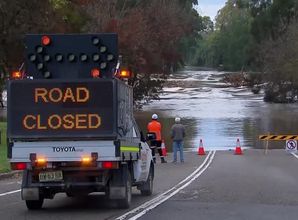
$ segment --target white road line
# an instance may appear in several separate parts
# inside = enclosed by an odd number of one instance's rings
[[[153,204],[146,209],[131,218],[128,219],[130,220],[135,220],[139,218],[148,212],[164,202],[176,194],[181,190],[188,186],[189,185],[195,180],[208,168],[212,161],[215,155],[215,151],[214,151],[212,156],[207,165],[197,174],[188,182],[184,185],[180,187],[176,190],[161,200],[154,204]]]
[[[298,159],[298,155],[294,154],[296,153],[291,153],[292,155]]]
[[[198,168],[191,174],[186,178],[175,186],[155,198],[132,210],[117,218],[115,219],[118,220],[123,220],[130,215],[139,212],[138,214],[128,219],[131,220],[135,220],[139,218],[145,214],[152,209],[156,207],[164,202],[173,196],[186,187],[196,179],[208,168],[212,161],[215,155],[215,151],[210,151],[204,161],[199,168]],[[181,184],[186,183],[183,185]]]
[[[205,164],[208,160],[212,152],[209,152],[207,156],[203,162],[200,166],[199,168],[198,168],[186,178],[180,182],[175,186],[171,188],[165,192],[150,200],[132,210],[117,218],[116,220],[122,220],[126,218],[128,216],[136,213],[146,208],[152,204],[156,203],[158,201],[164,196],[170,192],[176,189],[180,185],[182,184],[197,173]]]
[[[6,185],[10,185],[19,184],[20,186],[21,182],[17,181],[13,181],[11,182],[5,182],[0,184]]]
[[[21,189],[17,190],[16,190],[3,193],[0,194],[0,197],[5,196],[11,194],[17,193],[21,191]]]

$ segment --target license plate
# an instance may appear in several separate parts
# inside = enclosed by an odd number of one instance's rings
[[[59,181],[63,180],[63,175],[62,171],[52,171],[50,172],[43,172],[39,173],[39,181],[42,182]]]

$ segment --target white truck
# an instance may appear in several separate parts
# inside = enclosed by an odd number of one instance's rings
[[[93,192],[105,192],[106,198],[113,201],[121,208],[128,208],[131,203],[132,186],[136,186],[143,195],[151,195],[153,189],[154,167],[152,160],[151,151],[136,123],[133,116],[133,105],[132,88],[122,79],[128,75],[126,70],[123,75],[119,68],[116,34],[106,34],[58,35],[27,35],[25,39],[25,67],[23,71],[14,73],[12,78],[7,82],[8,100],[8,127],[7,131],[8,145],[8,156],[13,170],[23,170],[23,175],[21,195],[26,204],[28,209],[41,209],[44,199],[53,199],[56,193],[64,193],[68,196],[86,195]]]

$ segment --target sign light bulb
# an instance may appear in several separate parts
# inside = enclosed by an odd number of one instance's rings
[[[51,41],[51,39],[47,36],[42,36],[41,42],[42,40],[42,45],[46,46],[50,45]]]
[[[96,68],[95,68],[91,70],[91,76],[94,78],[99,78],[100,76],[100,70]]]
[[[19,71],[15,71],[11,73],[11,77],[14,79],[21,79],[22,77],[22,73]]]
[[[131,76],[131,72],[128,70],[121,70],[119,75],[120,75],[121,78],[130,78]]]

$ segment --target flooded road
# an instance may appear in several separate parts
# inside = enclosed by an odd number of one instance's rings
[[[164,138],[168,149],[172,149],[169,134],[170,129],[174,122],[174,118],[178,116],[182,118],[182,123],[186,125],[187,133],[187,137],[185,141],[185,147],[191,150],[196,150],[199,144],[200,139],[203,139],[204,147],[208,149],[226,150],[235,148],[237,138],[239,138],[243,148],[263,148],[264,143],[258,140],[258,136],[262,134],[298,134],[298,104],[275,104],[263,102],[263,93],[257,94],[253,94],[249,88],[243,87],[236,88],[228,87],[225,83],[219,82],[225,72],[211,71],[205,71],[185,70],[171,75],[167,81],[166,85],[160,98],[145,106],[142,110],[135,113],[138,122],[142,130],[146,130],[146,124],[151,118],[152,113],[157,113],[163,125]],[[284,148],[285,141],[270,142],[270,148]]]

